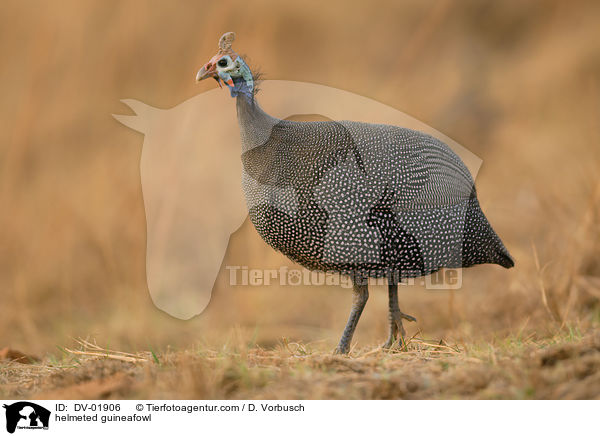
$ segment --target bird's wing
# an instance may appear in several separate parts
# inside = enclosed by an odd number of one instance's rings
[[[390,190],[394,193],[394,199],[397,210],[430,209],[461,204],[469,200],[473,192],[474,182],[468,169],[459,157],[444,143],[436,138],[421,132],[394,126],[341,121],[356,143],[362,157],[366,171],[387,182],[386,193]]]

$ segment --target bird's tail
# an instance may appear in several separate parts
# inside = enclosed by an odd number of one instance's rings
[[[510,268],[514,267],[515,263],[514,260],[508,251],[500,241],[500,247],[497,248],[496,252],[496,256],[498,260],[498,262],[497,263],[505,268]]]

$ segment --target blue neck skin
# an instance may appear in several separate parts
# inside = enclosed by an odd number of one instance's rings
[[[242,77],[237,77],[232,79],[234,83],[234,87],[229,87],[231,97],[237,97],[241,95],[251,100],[253,99],[253,90]]]

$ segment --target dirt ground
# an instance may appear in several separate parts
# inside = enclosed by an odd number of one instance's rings
[[[7,1],[0,12],[0,128],[0,398],[600,398],[600,75],[600,2],[551,0],[487,2],[472,0],[454,2],[388,1],[373,7],[372,2],[197,2],[186,4],[154,1],[86,2],[73,0],[59,3]],[[193,81],[196,71],[214,54],[218,37],[227,30],[238,33],[237,48],[269,79],[304,81],[339,88],[385,103],[422,121],[457,141],[484,161],[475,181],[483,210],[517,263],[511,270],[489,265],[465,269],[459,291],[431,291],[419,286],[401,287],[399,298],[401,309],[419,320],[405,325],[410,340],[405,349],[387,353],[379,350],[387,335],[387,291],[375,285],[353,340],[353,350],[349,358],[331,355],[346,321],[352,300],[349,290],[331,286],[230,286],[226,265],[244,265],[254,268],[297,267],[263,243],[248,222],[233,235],[208,308],[188,322],[170,317],[153,305],[146,283],[146,223],[139,171],[143,136],[113,120],[111,113],[130,113],[119,100],[132,97],[159,108],[170,108],[217,85]]]
[[[350,357],[336,356],[307,344],[284,342],[274,350],[267,350],[257,347],[218,350],[198,349],[160,354],[150,353],[126,354],[97,348],[92,344],[80,343],[79,349],[67,352],[61,362],[12,363],[2,365],[0,396],[10,398],[57,399],[125,399],[129,398],[172,399],[600,399],[600,336],[598,332],[582,336],[572,335],[539,342],[529,338],[511,338],[496,344],[470,345],[466,349],[459,345],[436,344],[413,338],[402,350],[384,351],[379,348],[353,350]]]

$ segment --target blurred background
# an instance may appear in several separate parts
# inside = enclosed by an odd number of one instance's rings
[[[139,170],[143,136],[117,123],[111,113],[130,113],[118,100],[131,97],[167,109],[215,86],[214,82],[195,84],[194,73],[215,53],[218,36],[231,29],[239,35],[235,47],[264,78],[313,82],[367,96],[407,113],[446,134],[484,160],[476,181],[482,208],[516,260],[516,268],[507,271],[497,266],[480,266],[463,271],[463,288],[456,291],[428,291],[418,287],[400,288],[400,307],[420,321],[406,326],[410,335],[420,330],[423,337],[451,341],[489,340],[514,335],[551,335],[562,328],[588,329],[600,320],[600,2],[592,1],[567,2],[556,0],[485,2],[478,1],[324,2],[244,2],[70,1],[64,3],[4,1],[0,16],[0,88],[0,345],[40,354],[56,351],[55,345],[70,344],[73,337],[88,337],[121,349],[182,348],[201,343],[213,347],[240,340],[269,347],[286,338],[333,347],[341,334],[351,305],[351,291],[336,287],[228,286],[229,273],[224,267],[205,313],[187,322],[169,317],[151,304],[145,276],[146,228]],[[278,268],[291,263],[265,245],[247,222],[231,239],[226,262],[258,268]],[[354,339],[362,346],[378,345],[387,336],[387,291],[374,288]]]

